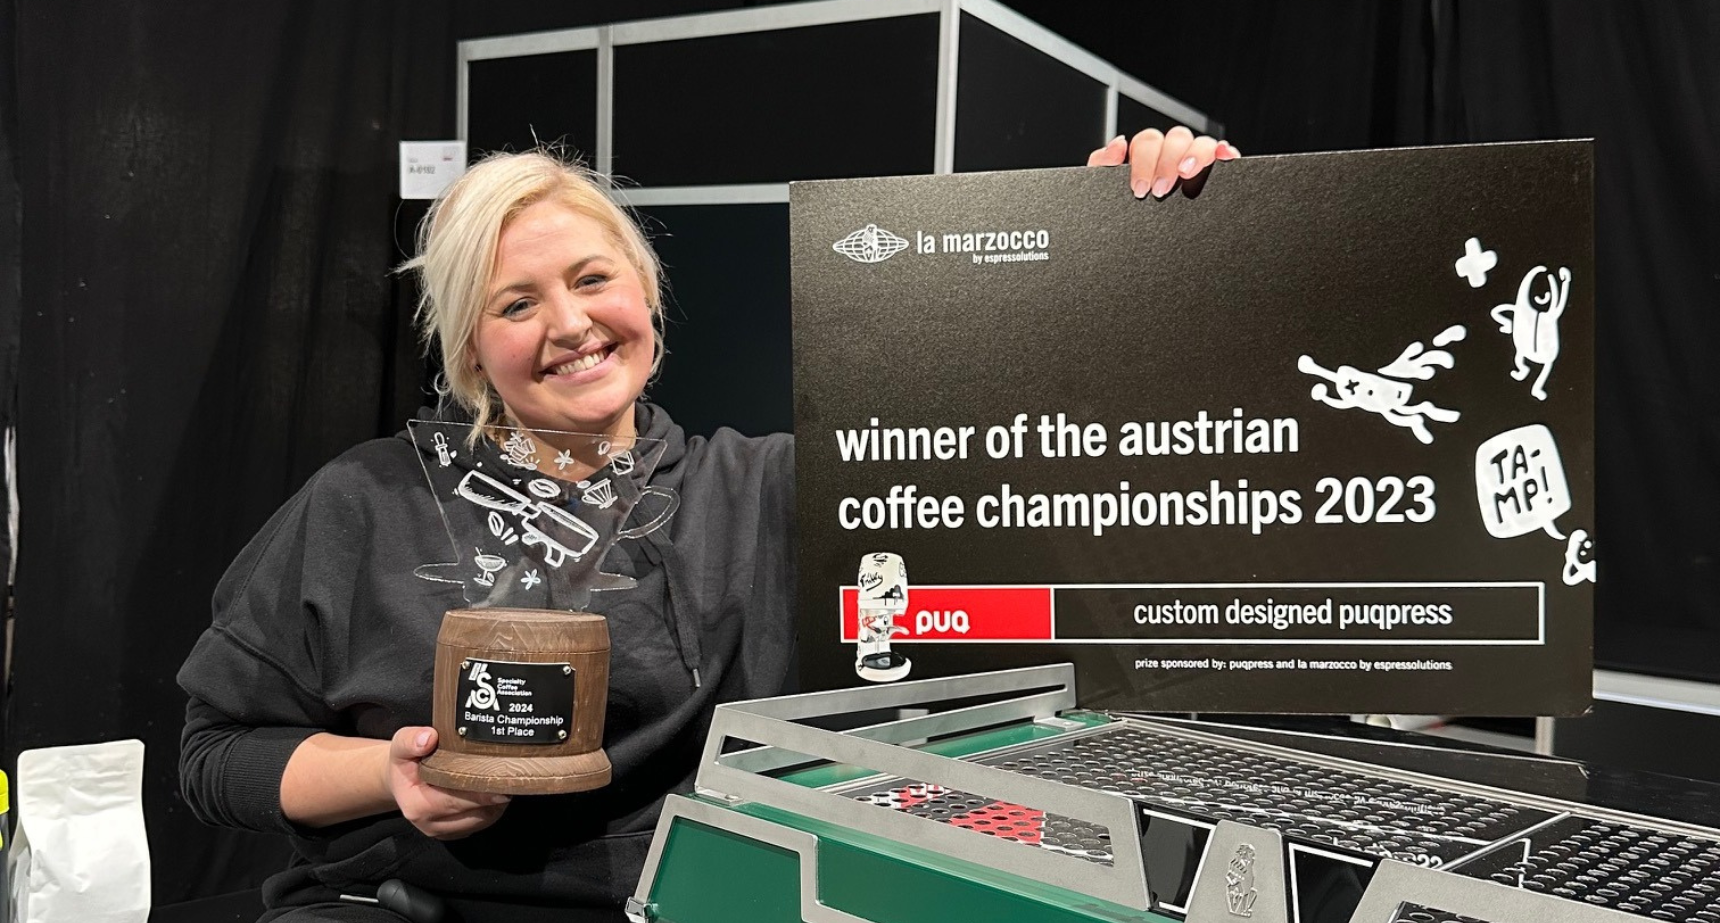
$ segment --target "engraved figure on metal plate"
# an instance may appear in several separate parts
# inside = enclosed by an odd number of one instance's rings
[[[1230,916],[1251,917],[1253,908],[1258,896],[1253,868],[1255,855],[1254,846],[1240,843],[1235,853],[1230,859],[1225,874],[1227,893],[1227,908]]]

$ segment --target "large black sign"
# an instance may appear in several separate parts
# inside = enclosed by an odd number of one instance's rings
[[[812,689],[1065,660],[1077,663],[1084,703],[1098,707],[1190,711],[1572,714],[1589,704],[1594,570],[1591,145],[1563,142],[1249,158],[1217,166],[1199,189],[1136,201],[1120,168],[796,183],[791,194],[803,681]],[[888,591],[906,571],[907,597]]]

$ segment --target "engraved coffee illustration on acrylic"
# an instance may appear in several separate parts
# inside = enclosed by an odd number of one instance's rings
[[[439,748],[421,763],[421,776],[436,785],[470,791],[535,794],[586,790],[608,784],[611,766],[600,745],[607,699],[609,636],[602,610],[604,593],[636,587],[636,578],[604,569],[605,556],[621,540],[642,538],[667,524],[680,503],[675,491],[648,482],[666,446],[659,440],[506,428],[475,434],[469,424],[410,420],[408,427],[447,531],[454,560],[424,564],[414,571],[420,578],[460,586],[465,606],[446,613],[436,645],[433,715]]]
[[[666,524],[680,502],[673,490],[647,483],[666,446],[658,440],[510,429],[498,438],[486,436],[468,445],[470,426],[432,421],[411,421],[408,428],[422,450],[425,472],[438,501],[454,551],[473,549],[464,561],[428,563],[415,571],[423,579],[463,584],[467,602],[476,608],[501,606],[578,610],[590,605],[592,593],[635,586],[631,577],[601,571],[601,564],[608,551],[620,540],[641,538]],[[443,446],[466,450],[445,466],[439,463]],[[521,582],[528,570],[536,570],[543,580]]]

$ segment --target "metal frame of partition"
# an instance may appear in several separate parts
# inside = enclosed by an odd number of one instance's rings
[[[1597,669],[1594,673],[1594,698],[1598,701],[1656,709],[1699,717],[1694,720],[1720,719],[1720,684],[1655,676],[1615,670]],[[1556,751],[1555,719],[1550,717],[1537,718],[1535,729],[1534,752],[1544,755],[1553,755]]]
[[[1196,130],[1215,135],[1222,127],[1205,114],[1134,77],[994,0],[818,0],[810,2],[462,41],[457,50],[457,135],[468,141],[469,65],[475,61],[563,52],[596,50],[597,123],[593,166],[599,174],[609,175],[613,161],[614,93],[614,49],[620,46],[799,28],[934,13],[939,16],[935,143],[929,173],[953,173],[961,13],[967,13],[1106,87],[1106,130],[1095,146],[1116,133],[1117,102],[1120,95],[1164,114]],[[787,203],[788,183],[617,188],[616,195],[632,206]]]

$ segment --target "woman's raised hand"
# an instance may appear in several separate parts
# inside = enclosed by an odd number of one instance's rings
[[[1242,153],[1226,141],[1203,135],[1196,136],[1189,128],[1178,125],[1166,132],[1149,128],[1128,139],[1121,135],[1089,155],[1088,166],[1116,166],[1126,163],[1130,165],[1130,187],[1137,198],[1166,196],[1181,182],[1191,181],[1217,161],[1235,160]]]

